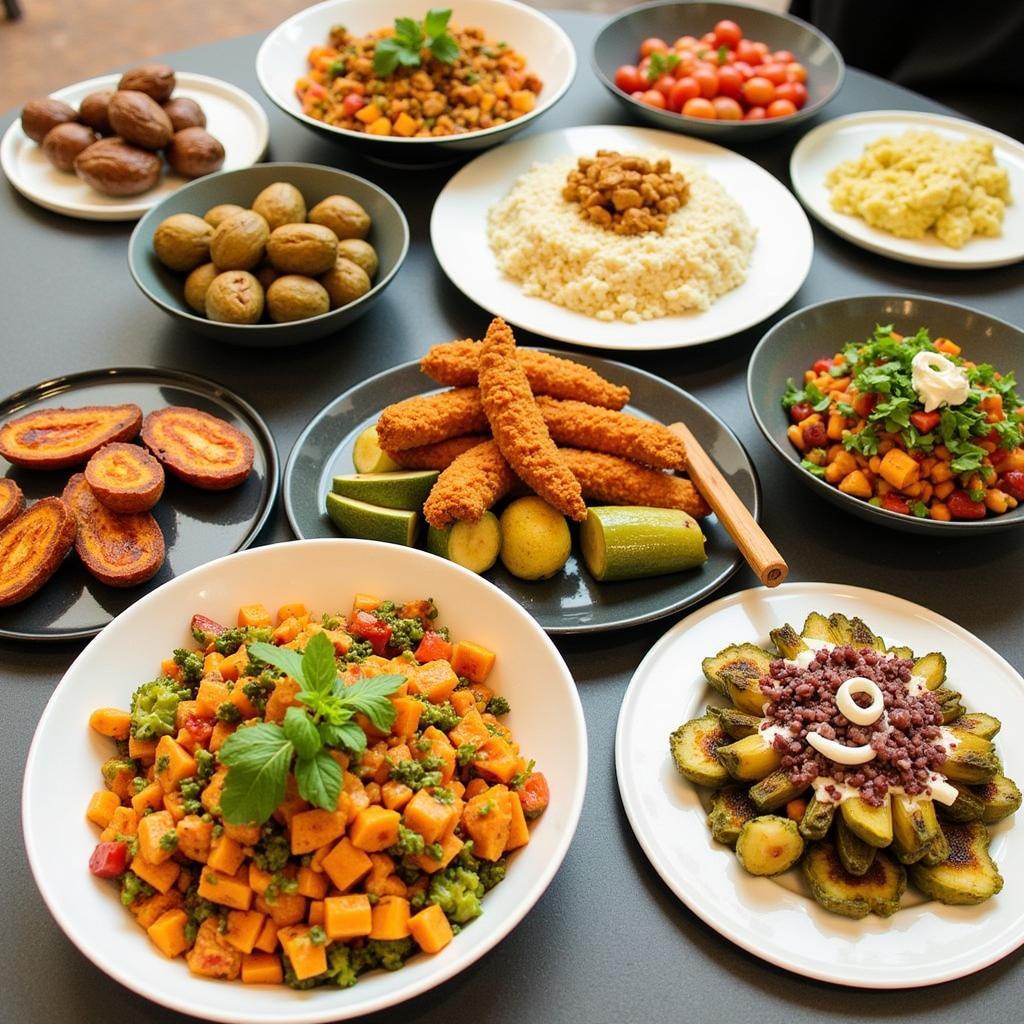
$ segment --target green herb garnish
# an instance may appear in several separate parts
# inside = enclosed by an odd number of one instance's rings
[[[416,67],[421,66],[423,50],[428,50],[432,57],[443,63],[452,64],[459,57],[460,49],[455,39],[448,30],[448,24],[452,13],[450,9],[430,9],[421,23],[410,17],[396,18],[394,23],[395,35],[381,40],[376,44],[373,65],[375,73],[383,77],[391,75],[399,66]]]

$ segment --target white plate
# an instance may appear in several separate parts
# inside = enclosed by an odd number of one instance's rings
[[[1012,264],[1024,258],[1024,145],[1003,134],[963,119],[928,113],[896,110],[856,113],[824,122],[806,134],[791,155],[790,175],[794,191],[814,217],[843,238],[867,250],[905,262],[932,267],[975,269]],[[845,160],[860,158],[865,146],[886,135],[899,135],[909,130],[932,131],[941,136],[956,139],[975,137],[994,143],[996,160],[1009,172],[1012,203],[1007,206],[1000,238],[973,237],[960,250],[948,247],[931,234],[922,240],[902,239],[868,224],[860,218],[837,212],[832,207],[825,181],[828,172]]]
[[[27,137],[17,119],[8,129],[0,142],[0,165],[12,185],[28,199],[47,209],[81,219],[110,221],[136,220],[172,192],[189,182],[167,169],[156,186],[144,194],[128,197],[108,197],[97,192],[74,174],[57,171],[43,155],[41,147]],[[187,72],[177,72],[174,96],[192,98],[202,106],[207,118],[207,128],[225,147],[224,171],[252,166],[264,157],[269,138],[269,122],[263,109],[253,97],[234,86],[215,78]],[[62,100],[76,107],[90,93],[106,89],[115,89],[121,75],[111,74],[78,83],[52,93],[51,98]]]
[[[790,192],[776,178],[751,161],[715,144],[670,132],[622,125],[576,127],[533,136],[479,156],[453,176],[436,200],[431,219],[431,239],[436,256],[448,277],[467,297],[490,312],[539,335],[593,348],[627,350],[669,349],[690,346],[733,335],[767,318],[792,298],[807,276],[813,253],[813,237],[807,218]],[[599,147],[627,152],[658,150],[693,163],[717,179],[733,199],[742,206],[757,234],[746,281],[720,298],[706,311],[637,323],[605,322],[564,308],[549,301],[524,295],[518,283],[501,274],[487,239],[487,211],[510,191],[517,178],[537,162],[549,162],[566,155],[592,155]]]
[[[206,1020],[260,1024],[299,1024],[343,1020],[377,1011],[430,989],[467,968],[508,934],[543,894],[564,858],[577,824],[586,787],[587,743],[581,705],[572,677],[552,642],[525,611],[490,583],[451,562],[412,549],[366,541],[315,540],[262,547],[217,560],[174,579],[132,605],[88,645],[65,674],[42,715],[28,756],[23,791],[23,830],[31,868],[48,908],[73,943],[103,971],[137,993],[179,1012]],[[531,842],[512,857],[505,881],[486,896],[483,913],[437,956],[417,955],[399,972],[373,972],[348,990],[326,987],[301,993],[285,987],[225,983],[192,975],[182,959],[166,960],[120,904],[113,884],[91,877],[87,865],[98,831],[84,819],[89,794],[101,786],[100,767],[113,745],[88,728],[88,715],[98,706],[126,707],[134,687],[153,676],[162,657],[175,647],[190,645],[189,619],[196,611],[232,623],[241,602],[261,601],[272,608],[296,599],[321,610],[348,606],[355,591],[413,598],[431,595],[456,638],[473,639],[497,652],[492,684],[513,705],[507,724],[550,781],[551,805],[532,830]]]
[[[769,630],[787,621],[799,629],[809,611],[855,613],[891,644],[910,646],[920,654],[939,649],[946,655],[952,685],[963,692],[966,707],[995,714],[1004,726],[996,742],[1010,778],[1024,779],[1024,747],[1014,740],[1024,728],[1024,681],[1004,659],[957,624],[911,602],[865,589],[826,583],[794,583],[773,590],[751,589],[716,601],[678,623],[655,644],[634,675],[621,708],[616,735],[616,768],[621,799],[637,839],[662,879],[693,912],[727,938],[756,956],[806,977],[855,987],[881,989],[924,986],[964,976],[994,963],[1024,943],[1024,830],[1011,818],[993,827],[991,851],[1006,882],[1000,895],[975,907],[953,907],[927,901],[909,887],[901,910],[888,920],[871,915],[858,922],[823,911],[807,894],[798,868],[776,879],[756,878],[743,871],[732,851],[711,839],[698,789],[677,774],[668,751],[668,733],[678,725],[700,714],[708,701],[721,702],[702,677],[701,660],[731,644],[749,641],[767,644]]]

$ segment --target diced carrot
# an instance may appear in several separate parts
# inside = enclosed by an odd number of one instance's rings
[[[473,778],[466,786],[464,796],[467,800],[471,799],[481,793],[485,792],[489,787],[487,781],[481,778]]]
[[[326,943],[315,944],[310,939],[310,926],[296,925],[280,929],[279,936],[283,948],[290,962],[297,979],[301,981],[322,973],[327,970]]]
[[[241,967],[241,979],[244,984],[279,984],[283,982],[283,968],[280,958],[272,951],[243,955]]]
[[[278,944],[277,933],[278,930],[276,925],[270,917],[266,917],[263,924],[261,931],[254,945],[254,948],[266,953],[273,953],[276,949]]]
[[[417,129],[417,122],[404,111],[395,119],[393,126],[394,134],[404,137],[409,137],[414,134]]]
[[[396,697],[391,699],[397,713],[392,726],[392,734],[401,737],[409,737],[417,730],[424,706],[422,702],[410,697]]]
[[[160,810],[163,805],[163,787],[157,782],[153,782],[132,797],[131,804],[140,819],[148,808],[154,811]]]
[[[254,860],[250,860],[248,866],[248,884],[257,895],[263,895],[274,879],[273,874],[258,867]]]
[[[454,937],[450,924],[441,907],[436,904],[430,904],[408,920],[409,932],[423,951],[430,954],[437,953],[447,945]]]
[[[86,818],[91,821],[102,829],[106,828],[110,823],[116,810],[120,807],[120,801],[117,795],[108,789],[94,792],[87,807]]]
[[[332,941],[345,941],[370,935],[373,926],[371,907],[367,894],[357,894],[327,897],[324,901],[324,928],[328,938]]]
[[[253,951],[255,944],[263,929],[267,917],[257,911],[230,910],[227,915],[227,927],[223,935],[226,942],[245,955]]]
[[[364,851],[359,849],[347,838],[342,838],[322,862],[323,869],[336,888],[344,892],[368,873],[372,865],[369,857]]]
[[[360,611],[373,612],[381,603],[381,599],[375,596],[361,593],[355,595],[353,599],[353,613]]]
[[[408,899],[398,896],[389,895],[380,898],[371,908],[372,924],[369,938],[381,940],[397,940],[409,936],[410,903]]]
[[[383,850],[397,843],[401,817],[399,812],[375,805],[371,805],[358,813],[349,830],[349,837],[354,847],[371,853]]]
[[[271,625],[271,619],[270,614],[266,606],[260,603],[252,603],[240,607],[236,624],[241,627],[267,627]]]
[[[155,761],[156,769],[156,777],[166,794],[177,789],[182,779],[190,778],[196,774],[196,762],[193,756],[187,751],[170,735],[161,737],[157,744]]]
[[[310,900],[307,916],[307,923],[311,925],[323,925],[324,917],[324,899]]]
[[[136,856],[132,861],[131,870],[140,878],[160,893],[166,893],[176,882],[181,869],[179,864],[173,860],[167,860],[160,864],[152,864],[140,856]]]
[[[152,813],[141,818],[138,829],[139,853],[148,862],[155,865],[160,864],[170,859],[177,846],[176,824],[171,814],[165,810]],[[167,842],[163,837],[174,832],[173,845]]]
[[[400,811],[407,805],[413,795],[413,790],[397,780],[388,780],[381,788],[382,803],[388,809]]]
[[[223,834],[213,841],[207,861],[208,867],[215,871],[232,877],[242,865],[245,859],[245,853],[240,844],[226,835]]]
[[[481,683],[485,682],[494,664],[496,656],[493,652],[477,644],[467,641],[459,641],[454,645],[451,662],[451,666],[457,675],[467,678],[472,682]]]
[[[942,338],[935,341],[935,348],[949,355],[959,356],[962,350],[960,346],[955,343],[951,340],[946,338]]]
[[[322,872],[313,871],[310,867],[300,866],[297,874],[298,893],[314,900],[322,900],[326,895],[329,887],[327,876]]]
[[[448,829],[457,814],[455,807],[437,800],[427,789],[420,789],[405,807],[403,817],[406,827],[420,834],[428,845],[438,841]]]
[[[518,792],[512,791],[510,795],[511,799],[510,803],[511,817],[509,835],[505,848],[505,853],[528,844],[530,837],[529,828]]]
[[[893,448],[884,455],[876,471],[889,483],[898,490],[902,490],[918,480],[920,472],[919,464],[905,452],[897,448]]]
[[[305,604],[301,602],[291,602],[282,605],[277,612],[277,622],[280,624],[289,618],[293,617],[298,619],[309,614]]]
[[[200,897],[229,908],[246,911],[250,909],[254,894],[244,877],[245,871],[235,876],[221,873],[213,870],[208,866],[201,872],[198,893]]]
[[[113,708],[102,708],[96,710],[90,715],[89,724],[93,730],[104,736],[118,740],[127,740],[130,734],[131,717],[128,712]]]
[[[166,957],[171,958],[177,957],[189,947],[189,941],[186,935],[186,929],[188,922],[188,915],[182,909],[173,909],[164,913],[151,925],[147,929],[147,933],[154,944]]]
[[[344,833],[346,824],[345,816],[338,812],[317,808],[293,814],[289,822],[291,853],[297,856],[309,853],[332,842]]]

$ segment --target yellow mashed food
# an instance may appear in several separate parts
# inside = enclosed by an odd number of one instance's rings
[[[909,131],[896,138],[884,137],[866,146],[862,157],[835,166],[825,177],[835,211],[863,218],[870,225],[905,239],[923,239],[930,230],[943,244],[959,249],[974,236],[999,237],[1006,205],[1011,202],[1008,174],[995,160],[992,143],[979,139],[954,140],[926,131]]]

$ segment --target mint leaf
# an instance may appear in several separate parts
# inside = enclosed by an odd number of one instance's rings
[[[356,722],[350,720],[339,723],[321,722],[318,727],[319,735],[325,745],[337,748],[344,748],[354,753],[362,753],[366,748],[366,735],[362,729]]]
[[[362,678],[352,685],[344,688],[341,695],[347,705],[366,715],[377,729],[383,732],[389,732],[396,714],[394,706],[387,698],[397,690],[405,681],[405,677],[397,675],[382,675],[377,677]]]
[[[323,744],[316,726],[308,715],[300,708],[292,706],[287,709],[283,725],[284,734],[293,746],[298,757],[303,759],[313,757]]]
[[[271,644],[261,642],[248,645],[250,655],[277,668],[293,678],[304,686],[305,682],[303,671],[303,658],[298,652]]]
[[[458,44],[451,35],[446,34],[433,39],[430,44],[430,50],[433,56],[439,61],[446,64],[451,64],[455,62],[461,52]]]
[[[299,794],[307,801],[315,806],[332,811],[336,809],[342,783],[342,771],[336,761],[324,750],[318,750],[312,758],[301,758],[296,761],[295,773]]]
[[[329,695],[333,690],[338,678],[337,666],[333,644],[322,632],[313,635],[307,643],[302,656],[303,689],[322,695]]]
[[[223,818],[231,824],[264,823],[284,798],[287,776],[293,753],[293,747],[281,727],[272,723],[262,723],[254,726],[241,728],[231,735],[220,749],[219,760],[228,767],[220,802]]]
[[[419,48],[423,43],[423,36],[419,24],[411,17],[399,17],[394,20],[395,38],[405,46]]]
[[[373,64],[374,71],[378,76],[386,77],[392,74],[398,66],[401,45],[396,39],[382,39],[377,42],[375,49]]]
[[[423,30],[427,36],[433,40],[445,33],[447,30],[450,18],[452,13],[451,9],[430,9],[425,16],[423,24]]]

